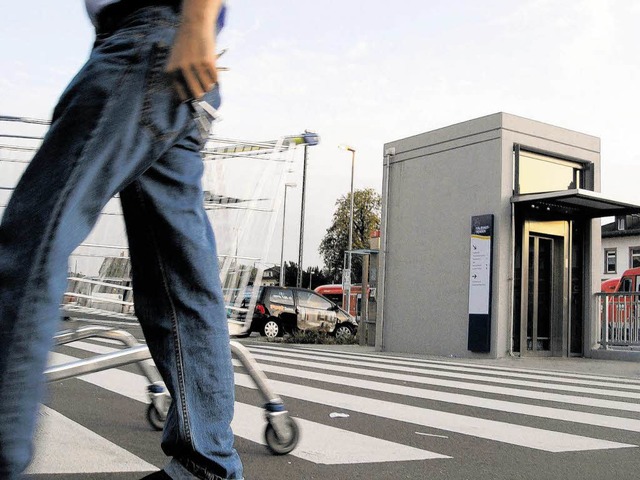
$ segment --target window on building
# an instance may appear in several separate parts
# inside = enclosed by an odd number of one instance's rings
[[[624,231],[626,227],[626,219],[623,215],[623,217],[617,217],[617,230],[622,231]]]
[[[630,250],[630,263],[629,261],[630,268],[633,268],[640,267],[640,247],[631,247]]]
[[[606,274],[615,274],[617,270],[616,271],[617,261],[617,254],[616,249],[605,249],[605,253],[604,258],[605,259],[604,272]]]
[[[584,164],[565,160],[524,150],[518,150],[518,154],[516,159],[517,167],[516,189],[518,194],[537,193],[566,190],[578,188],[584,188]]]

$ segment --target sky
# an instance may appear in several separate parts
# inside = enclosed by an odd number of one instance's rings
[[[331,220],[337,198],[350,192],[351,154],[337,147],[344,143],[356,149],[354,187],[381,190],[384,143],[489,114],[502,111],[600,137],[602,144],[602,193],[616,198],[640,204],[640,150],[634,146],[640,127],[638,81],[640,77],[640,2],[635,0],[397,0],[393,2],[352,0],[231,0],[227,26],[219,39],[219,48],[229,49],[219,63],[231,69],[221,75],[224,120],[216,126],[218,135],[249,140],[267,140],[312,129],[321,136],[321,144],[309,150],[303,267],[323,264],[316,249]],[[61,91],[86,59],[94,36],[81,0],[31,0],[27,2],[5,2],[0,19],[0,114],[48,118]],[[301,170],[286,179],[299,185],[288,196],[285,260],[297,261]]]

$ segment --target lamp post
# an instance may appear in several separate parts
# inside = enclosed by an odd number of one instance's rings
[[[317,133],[306,130],[301,136],[304,142],[304,148],[303,167],[301,207],[300,228],[298,267],[298,272],[296,280],[296,287],[302,287],[303,257],[304,225],[306,191],[306,178],[308,154],[308,147],[318,145],[319,141],[319,137]]]
[[[351,176],[350,199],[349,235],[348,243],[347,264],[345,281],[347,298],[346,307],[347,312],[350,313],[351,295],[350,296],[351,288],[351,272],[352,262],[353,236],[353,221],[354,199],[354,177],[355,155],[356,149],[346,145],[341,145],[340,148],[351,152]]]
[[[285,276],[284,255],[285,226],[286,220],[286,210],[287,194],[287,190],[290,186],[293,188],[297,186],[295,183],[285,183],[284,197],[283,212],[282,233],[281,244],[280,269],[280,273],[279,286],[285,286],[285,281],[284,274]]]

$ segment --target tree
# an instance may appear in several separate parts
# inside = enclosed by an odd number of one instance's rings
[[[316,266],[317,267],[309,267],[302,273],[302,288],[309,288],[310,284],[312,289],[320,285],[330,284],[332,280],[326,274],[323,270]],[[285,264],[285,283],[287,287],[296,286],[298,267],[297,262],[286,261]]]
[[[332,223],[322,240],[319,248],[319,252],[323,259],[329,275],[334,283],[341,283],[344,255],[348,248],[350,209],[351,194],[350,193],[336,200],[336,209],[333,215]],[[369,239],[373,231],[380,228],[381,196],[373,189],[369,188],[354,191],[353,230],[353,249],[360,249],[369,248]],[[352,282],[357,283],[361,281],[361,273],[362,257],[358,255],[352,255]]]

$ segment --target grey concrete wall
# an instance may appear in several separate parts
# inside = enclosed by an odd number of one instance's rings
[[[512,316],[513,232],[511,198],[513,194],[513,143],[595,163],[596,192],[600,184],[600,143],[598,138],[504,113],[498,113],[386,144],[385,151],[395,147],[395,155],[391,156],[389,170],[385,169],[383,209],[386,226],[383,230],[383,285],[379,286],[380,295],[384,296],[378,315],[383,324],[375,345],[380,350],[471,357],[479,355],[467,351],[470,225],[472,215],[494,214],[493,293],[491,347],[490,357],[500,357],[510,354]],[[592,257],[599,246],[599,229],[595,229],[587,246]],[[588,346],[594,329],[585,327],[585,341]],[[588,282],[592,289],[596,282],[590,278]]]
[[[416,352],[443,355],[471,355],[467,350],[469,257],[471,216],[496,212],[500,209],[502,172],[499,116],[491,116],[384,145],[386,149],[395,146],[396,154],[391,158],[387,207],[386,265],[384,291],[384,350],[402,352]],[[502,219],[496,218],[496,226],[500,225]]]

